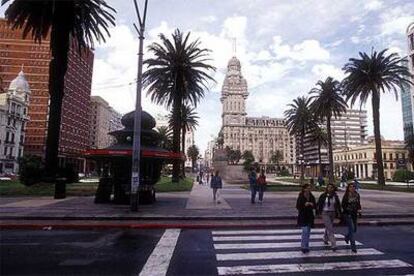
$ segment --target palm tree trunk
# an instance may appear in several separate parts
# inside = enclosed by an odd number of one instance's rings
[[[176,94],[173,105],[173,115],[174,119],[173,130],[173,151],[177,153],[180,153],[180,143],[181,121],[181,110],[182,102],[179,91],[176,91]],[[173,161],[172,182],[174,182],[178,183],[179,181],[180,168],[181,160],[177,159]]]
[[[329,183],[334,183],[333,166],[334,166],[333,159],[332,141],[331,126],[331,118],[329,115],[327,118],[327,128],[328,148],[329,166]]]
[[[318,141],[318,151],[319,167],[319,175],[322,176],[323,176],[322,160],[321,159],[321,143],[322,142]]]
[[[305,131],[302,131],[301,135],[301,139],[300,152],[302,157],[301,160],[301,165],[300,169],[301,169],[300,183],[301,185],[304,184],[304,141]]]
[[[185,125],[182,129],[182,151],[184,155],[186,154],[185,151],[185,140],[186,132]],[[185,160],[183,160],[182,163],[182,175],[184,179],[185,177]]]
[[[50,44],[51,45],[52,57],[49,67],[49,88],[50,100],[49,111],[48,128],[46,144],[45,164],[46,176],[54,180],[56,176],[58,167],[58,155],[60,132],[62,104],[64,95],[64,80],[67,69],[69,45],[70,41],[69,38],[69,34],[64,26],[58,24],[52,28]]]
[[[383,188],[385,184],[385,181],[383,163],[382,150],[381,143],[380,122],[380,110],[379,112],[380,104],[380,96],[377,91],[373,91],[372,96],[373,121],[374,127],[374,133],[376,149],[376,158],[378,177],[378,184]]]

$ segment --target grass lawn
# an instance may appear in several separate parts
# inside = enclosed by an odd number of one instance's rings
[[[27,187],[22,184],[17,180],[15,181],[12,180],[8,181],[0,181],[0,196],[54,196],[54,184],[48,183],[40,183]],[[90,196],[94,195],[98,186],[98,182],[93,182],[91,183],[71,183],[66,185],[66,196]]]
[[[376,184],[374,184],[362,183],[361,185],[363,189],[378,190],[392,191],[399,192],[409,192],[413,193],[414,191],[414,187],[412,184],[410,187],[404,186],[396,186],[386,185],[382,190],[382,187]]]
[[[191,191],[193,184],[193,180],[191,177],[187,177],[184,179],[180,179],[179,183],[172,183],[171,181],[171,177],[161,177],[161,179],[156,183],[155,188],[156,192],[176,192],[187,191]]]

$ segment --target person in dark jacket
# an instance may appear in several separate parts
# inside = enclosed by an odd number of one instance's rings
[[[357,228],[357,217],[361,210],[360,196],[356,190],[355,184],[349,182],[345,193],[342,200],[342,208],[345,221],[348,228],[348,232],[345,238],[345,243],[351,243],[351,249],[355,254],[357,251],[355,241],[355,235]]]
[[[329,183],[326,188],[325,192],[321,194],[318,200],[317,209],[317,213],[322,216],[323,221],[325,226],[324,239],[324,243],[328,245],[328,240],[330,241],[332,250],[336,252],[336,242],[334,230],[333,226],[335,218],[341,218],[341,207],[339,198],[335,191],[336,187],[331,183]]]
[[[316,203],[315,198],[311,192],[311,187],[308,183],[302,186],[302,190],[299,194],[297,200],[296,207],[298,211],[298,217],[297,222],[298,226],[302,227],[301,248],[302,252],[305,253],[309,252],[309,243],[311,228],[314,227],[314,211],[316,208]]]
[[[219,203],[221,202],[218,199],[218,189],[221,189],[222,187],[222,180],[220,176],[219,175],[219,171],[216,171],[214,176],[211,179],[210,185],[213,190],[213,201]]]
[[[254,168],[252,167],[249,174],[248,179],[249,177],[249,183],[251,194],[251,203],[254,204],[255,202],[256,195],[257,191],[257,175]]]
[[[257,190],[259,194],[259,202],[260,204],[263,203],[263,199],[264,191],[266,190],[267,180],[266,182],[266,177],[264,169],[262,169],[260,174],[256,181]]]

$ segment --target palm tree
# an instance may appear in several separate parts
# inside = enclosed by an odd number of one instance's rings
[[[347,104],[342,95],[342,90],[341,83],[331,77],[327,77],[326,81],[318,81],[316,85],[317,87],[313,88],[310,92],[311,96],[313,94],[310,98],[312,102],[310,107],[311,111],[317,119],[321,120],[326,122],[326,126],[328,139],[328,149],[329,171],[329,182],[334,184],[334,173],[332,137],[331,125],[331,121],[332,117],[336,118],[342,114],[346,112]]]
[[[50,34],[50,46],[52,58],[49,65],[49,91],[50,97],[49,114],[45,162],[46,160],[46,173],[53,178],[56,176],[58,160],[58,152],[61,118],[61,111],[64,94],[64,80],[67,69],[68,59],[68,54],[71,44],[77,46],[80,54],[85,54],[84,48],[93,48],[95,38],[98,42],[105,41],[105,35],[109,35],[108,29],[110,25],[115,25],[115,19],[113,15],[116,11],[106,4],[105,0],[66,1],[50,0],[29,1],[25,0],[15,0],[10,4],[5,13],[6,18],[13,28],[23,28],[23,34],[24,38],[30,34],[35,41],[40,43],[44,39]],[[9,0],[2,0],[1,4],[3,5],[11,1]]]
[[[315,123],[314,122],[312,114],[310,110],[310,98],[303,96],[301,96],[293,100],[293,103],[288,105],[291,108],[284,112],[285,118],[285,123],[287,127],[290,134],[300,138],[300,143],[299,145],[300,149],[301,173],[300,180],[303,185],[304,177],[304,164],[303,160],[304,148],[304,138],[308,130],[312,129]]]
[[[376,149],[376,160],[378,172],[378,184],[382,186],[386,184],[385,183],[381,143],[380,120],[380,100],[381,92],[385,93],[392,90],[398,99],[398,88],[404,85],[409,85],[413,83],[410,79],[411,75],[407,67],[403,65],[403,60],[396,53],[387,54],[386,49],[379,52],[373,51],[370,56],[366,53],[359,53],[359,58],[351,58],[348,63],[344,65],[343,69],[348,76],[343,80],[344,92],[347,101],[351,100],[351,107],[358,99],[361,105],[366,103],[369,97],[371,97],[372,108],[373,112],[373,120]]]
[[[144,63],[149,67],[143,74],[143,83],[148,89],[148,94],[153,102],[172,107],[174,121],[173,128],[173,149],[176,153],[180,151],[180,131],[182,127],[181,118],[181,109],[182,105],[188,103],[195,107],[200,100],[204,95],[204,91],[208,90],[207,82],[214,79],[207,73],[211,70],[214,71],[214,67],[207,64],[209,51],[208,49],[200,48],[200,42],[197,38],[194,42],[189,42],[190,33],[185,35],[177,29],[172,35],[172,40],[168,39],[165,35],[160,34],[161,43],[154,43],[149,46],[149,50],[154,56],[154,58],[149,58]],[[180,161],[178,160],[173,163],[173,182],[178,182]]]
[[[187,151],[187,155],[188,155],[192,162],[192,170],[194,173],[194,170],[195,164],[198,158],[199,154],[199,150],[197,146],[195,145],[193,145],[189,147]]]
[[[327,146],[328,144],[328,136],[326,131],[318,125],[317,125],[311,130],[310,135],[310,142],[313,144],[318,146],[319,171],[321,177],[322,175],[323,177],[323,169],[321,155],[321,150],[322,146]]]
[[[198,121],[199,117],[195,111],[195,108],[192,108],[188,105],[184,104],[182,105],[181,114],[181,136],[182,134],[181,143],[181,149],[184,154],[185,154],[185,140],[187,131],[194,131],[198,125]],[[175,126],[174,125],[175,121],[173,116],[173,112],[172,111],[169,117],[169,125],[171,129]],[[185,162],[183,159],[182,164],[182,174],[184,178],[185,176]]]
[[[171,141],[171,133],[170,129],[166,126],[161,126],[156,129],[159,135],[160,139],[160,145],[162,148],[170,150],[172,142]]]

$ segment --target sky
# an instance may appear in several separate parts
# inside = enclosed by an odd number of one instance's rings
[[[190,39],[200,39],[203,47],[211,50],[211,63],[218,69],[211,75],[217,82],[208,84],[209,90],[196,108],[200,117],[199,126],[195,133],[195,142],[202,152],[206,149],[207,143],[216,136],[221,126],[221,105],[220,101],[221,87],[226,71],[227,62],[234,54],[241,60],[242,72],[248,83],[249,96],[246,103],[248,116],[260,116],[283,117],[283,112],[295,97],[307,94],[315,85],[318,80],[323,80],[330,76],[340,80],[345,76],[341,68],[350,58],[357,57],[360,51],[382,50],[386,48],[403,56],[407,54],[408,43],[405,34],[406,29],[410,22],[414,22],[414,2],[410,0],[357,0],[321,0],[317,1],[295,0],[149,0],[145,41],[145,47],[158,40],[159,33],[170,35],[177,27],[184,32],[191,32]],[[118,112],[125,113],[134,109],[135,103],[138,42],[138,38],[132,24],[137,21],[133,6],[133,0],[106,0],[116,11],[116,26],[110,29],[111,37],[104,43],[96,45],[93,78],[92,95],[99,95],[109,102]],[[387,139],[403,139],[401,100],[396,101],[394,93],[385,93],[381,99],[381,133]],[[153,115],[169,113],[166,108],[152,103],[143,91],[142,108]],[[371,105],[369,101],[363,108],[368,110],[368,125],[369,135],[373,134]],[[232,48],[236,38],[236,54]],[[0,10],[0,16],[4,13],[4,6]],[[150,55],[145,49],[144,58]],[[145,0],[138,0],[142,5]],[[360,108],[359,104],[354,108]]]

